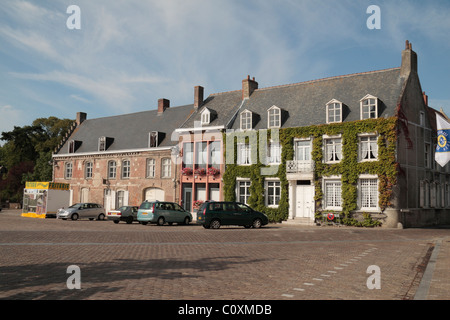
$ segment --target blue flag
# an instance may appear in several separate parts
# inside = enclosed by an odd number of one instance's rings
[[[437,132],[437,143],[435,155],[435,160],[440,166],[444,167],[450,159],[450,141],[449,143],[450,135],[450,123],[445,119],[438,114],[436,114]]]

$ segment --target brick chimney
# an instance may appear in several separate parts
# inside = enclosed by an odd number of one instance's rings
[[[401,77],[406,77],[412,72],[417,73],[418,68],[417,67],[417,55],[412,49],[412,45],[407,39],[405,45],[405,50],[402,51],[402,56],[401,73]]]
[[[425,90],[423,93],[424,102],[427,107],[428,105],[428,94],[427,96]]]
[[[158,115],[163,113],[165,110],[166,109],[170,107],[170,100],[165,99],[161,98],[163,99],[158,99]]]
[[[83,112],[77,112],[76,118],[76,122],[77,126],[78,126],[87,119],[87,114]]]
[[[250,79],[250,77],[248,74],[247,79],[242,80],[242,99],[244,99],[249,98],[254,91],[254,90],[258,89],[258,83],[256,82],[254,76],[253,79]]]
[[[194,108],[197,109],[202,106],[204,97],[204,88],[201,86],[195,86],[194,89]]]

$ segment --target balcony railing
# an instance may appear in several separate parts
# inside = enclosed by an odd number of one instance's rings
[[[314,168],[314,162],[312,161],[307,162],[303,161],[291,160],[286,162],[286,172],[289,173],[302,173],[313,172]]]

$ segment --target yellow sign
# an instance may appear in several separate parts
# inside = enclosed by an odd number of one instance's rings
[[[70,189],[70,185],[65,183],[42,182],[26,182],[26,188],[29,189],[43,189],[62,190],[68,190]]]

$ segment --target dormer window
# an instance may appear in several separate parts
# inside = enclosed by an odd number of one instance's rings
[[[275,106],[272,106],[272,107],[268,109],[268,128],[280,128],[281,126],[281,109]]]
[[[252,112],[247,110],[245,110],[241,113],[240,118],[240,126],[241,130],[248,130],[252,129]]]
[[[201,123],[202,125],[209,124],[210,122],[210,112],[206,107],[205,109],[201,114]]]
[[[106,137],[100,137],[99,140],[98,147],[98,151],[105,151],[106,149]]]
[[[326,104],[326,111],[327,123],[335,123],[342,122],[342,104],[339,100],[333,99]]]
[[[153,131],[149,133],[149,147],[152,148],[158,147],[158,131]]]
[[[378,98],[375,97],[371,95],[367,95],[360,101],[361,109],[361,120],[370,119],[374,119],[378,118]]]

